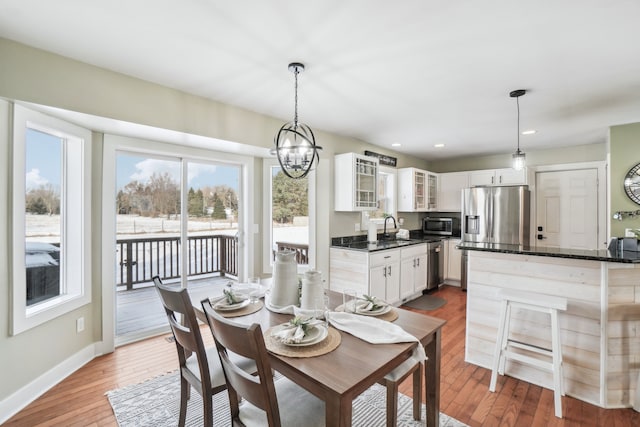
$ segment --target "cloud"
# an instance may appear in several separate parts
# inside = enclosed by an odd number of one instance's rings
[[[30,190],[39,187],[48,183],[49,181],[44,177],[40,175],[40,170],[36,168],[32,168],[32,170],[26,173],[26,190]]]
[[[142,183],[147,183],[152,175],[155,173],[160,174],[168,173],[175,182],[180,182],[180,162],[155,159],[145,159],[135,164],[136,171],[130,176],[130,180],[136,180]],[[216,166],[213,165],[190,162],[188,164],[188,180],[191,182],[200,175],[204,173],[214,173]]]

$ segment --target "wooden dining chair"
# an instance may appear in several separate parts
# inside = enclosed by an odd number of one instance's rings
[[[289,426],[295,427],[304,426],[308,427],[325,425],[325,403],[285,377],[282,377],[274,381],[270,362],[260,324],[244,325],[229,320],[216,313],[209,300],[205,299],[201,303],[213,335],[226,379],[233,426],[268,426],[272,427]],[[240,355],[255,360],[258,375],[250,375],[233,361],[232,354]]]
[[[386,398],[387,406],[386,410],[387,416],[387,427],[397,426],[398,398],[398,386],[413,373],[413,416],[414,420],[420,420],[421,416],[421,393],[422,363],[416,363],[414,359],[410,359],[404,362],[383,378],[384,379],[378,382],[386,387]]]
[[[203,406],[203,425],[209,427],[213,426],[213,407],[212,399],[213,395],[226,389],[225,378],[215,346],[205,348],[193,306],[187,290],[163,285],[159,276],[154,276],[153,281],[162,301],[174,338],[179,360],[180,380],[180,408],[178,426],[185,426],[187,402],[190,397],[191,386],[202,396]],[[251,360],[241,359],[236,362],[249,372],[255,371],[255,365]]]

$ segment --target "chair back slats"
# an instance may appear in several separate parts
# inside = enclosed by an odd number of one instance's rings
[[[212,387],[208,361],[204,344],[193,306],[187,290],[168,286],[161,283],[160,279],[155,276],[154,282],[159,293],[175,340],[181,369],[185,368],[186,360],[192,353],[195,353],[198,360],[198,364],[200,372],[200,377],[204,388],[209,389]],[[183,323],[178,322],[181,317]]]
[[[230,401],[237,400],[237,396],[245,399],[266,412],[269,426],[280,426],[280,417],[277,398],[270,364],[261,327],[257,324],[243,325],[229,320],[223,317],[214,310],[209,300],[205,299],[201,303],[214,338],[223,368],[229,392]],[[229,356],[229,352],[240,355],[255,361],[257,370],[257,376],[252,376],[235,364]],[[231,407],[232,417],[237,418],[237,406],[232,403]]]

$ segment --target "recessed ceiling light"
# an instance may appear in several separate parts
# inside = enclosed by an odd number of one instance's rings
[[[537,131],[532,129],[530,130],[528,130],[522,131],[522,135],[531,135],[536,133]]]
[[[392,143],[391,146],[394,147],[400,147],[401,145],[401,143]]]
[[[441,143],[437,144],[435,144],[434,147],[437,148],[441,148],[445,147],[445,144]]]

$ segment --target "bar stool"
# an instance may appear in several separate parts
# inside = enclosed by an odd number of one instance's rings
[[[568,301],[564,298],[505,289],[501,289],[498,294],[502,301],[496,344],[489,390],[495,392],[498,373],[503,376],[507,357],[508,358],[549,371],[553,374],[553,382],[555,413],[555,417],[562,418],[561,396],[565,395],[563,385],[562,354],[559,333],[558,310],[566,311]],[[515,340],[509,338],[510,319],[512,307],[545,313],[550,315],[551,321],[551,350]],[[513,351],[513,349],[521,349],[550,357],[551,361],[548,361],[518,352]]]

